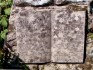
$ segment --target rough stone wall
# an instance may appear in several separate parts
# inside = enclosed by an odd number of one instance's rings
[[[62,64],[54,63],[40,64],[30,64],[28,65],[27,63],[27,67],[28,66],[30,70],[93,70],[93,43],[91,41],[93,40],[91,38],[87,38],[86,43],[86,48],[85,46],[86,52],[85,51],[86,55],[86,58],[84,63],[80,64]],[[17,45],[16,40],[16,31],[15,24],[12,23],[17,23],[13,21],[16,19],[19,19],[17,17],[13,16],[14,14],[18,13],[19,9],[17,7],[13,6],[12,9],[12,13],[10,19],[9,28],[9,32],[7,36],[7,42],[11,47],[12,45],[13,50],[17,53],[17,48],[16,50]],[[76,5],[70,4],[63,7],[71,10],[87,10],[87,5],[78,5],[80,6]],[[40,8],[40,9],[43,8],[47,9],[48,8],[53,8],[53,9],[55,8],[53,7],[58,8],[58,6],[48,6],[50,7],[38,7],[38,10]],[[90,20],[89,23],[93,23],[91,22],[92,20],[92,15],[88,14],[86,15],[89,15],[89,19],[87,20]],[[24,10],[24,7],[21,8]],[[33,9],[37,9],[36,7]],[[16,7],[16,11],[15,9]],[[24,13],[23,15],[25,15]]]

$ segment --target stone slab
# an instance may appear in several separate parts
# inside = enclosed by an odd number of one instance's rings
[[[52,24],[51,28],[52,26],[51,30],[52,28],[51,33],[52,31],[51,36],[52,34],[51,39],[52,45],[51,50],[52,54],[51,52],[51,60],[52,62],[65,63],[82,63],[83,61],[84,55],[83,57],[84,53],[84,46],[85,30],[85,11],[73,11],[66,9],[57,9],[53,11],[52,10],[51,16],[52,14],[52,22],[51,26]]]
[[[25,63],[43,63],[50,62],[51,58],[51,39],[50,41],[51,37],[51,17],[50,17],[51,15],[49,10],[32,10],[31,7],[24,7],[26,8],[19,7],[15,7],[13,11],[12,10],[12,14],[15,13],[14,15],[16,18],[11,22],[14,22],[16,29],[17,46],[17,53],[19,54],[19,58]]]
[[[13,0],[14,5],[21,5],[19,4],[30,5],[36,6],[48,4],[53,0]]]
[[[16,30],[16,38],[17,43],[16,52],[19,53],[19,58],[26,63],[40,63],[53,62],[64,63],[68,63],[83,62],[84,46],[85,27],[85,11],[73,11],[69,9],[64,6],[65,7],[56,7],[53,9],[52,7],[48,8],[44,7],[45,8],[35,8],[37,9],[30,7],[19,7],[13,6],[12,10],[10,23],[14,23]]]

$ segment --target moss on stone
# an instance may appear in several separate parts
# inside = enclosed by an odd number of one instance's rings
[[[87,6],[82,7],[77,5],[69,5],[68,4],[67,9],[77,11],[82,11],[87,10]]]

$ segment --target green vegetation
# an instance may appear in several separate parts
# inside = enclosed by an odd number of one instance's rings
[[[8,28],[9,18],[11,10],[12,2],[14,0],[0,0],[0,69],[18,69],[29,70],[29,68],[24,64],[22,64],[23,61],[18,58],[19,57],[14,54],[10,54],[12,53],[10,52],[6,49],[3,48],[4,42],[4,41],[6,38],[6,36],[8,32]],[[11,57],[12,55],[12,59]]]
[[[6,40],[6,34],[8,31],[7,26],[8,28],[8,24],[10,12],[12,3],[12,0],[0,0],[0,41],[4,40],[5,38]]]
[[[3,62],[4,58],[3,60],[4,56],[3,48],[4,40],[6,39],[6,35],[8,32],[8,28],[7,30],[8,27],[9,17],[12,4],[12,0],[0,0],[0,68],[4,67],[3,66],[4,60]]]

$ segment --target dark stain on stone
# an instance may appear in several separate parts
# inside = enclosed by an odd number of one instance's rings
[[[91,58],[92,57],[87,57],[86,60],[87,61],[83,64],[78,65],[79,68],[82,68],[82,70],[92,70],[92,65],[90,64],[93,64],[93,59],[92,61],[93,57]],[[87,63],[88,62],[90,63]]]
[[[80,11],[87,10],[87,6],[84,6],[84,8],[80,7],[82,6],[73,5],[69,5],[67,8],[67,9],[75,11]]]
[[[30,62],[33,62],[33,59],[30,59]]]
[[[25,16],[25,18],[28,14],[28,12],[26,11],[22,11],[24,12],[20,12],[20,16]]]
[[[73,38],[70,38],[70,41],[73,41]]]
[[[41,33],[41,38],[45,38],[46,34],[47,33]]]
[[[13,16],[14,14],[19,12],[19,9],[15,9],[12,13]]]

